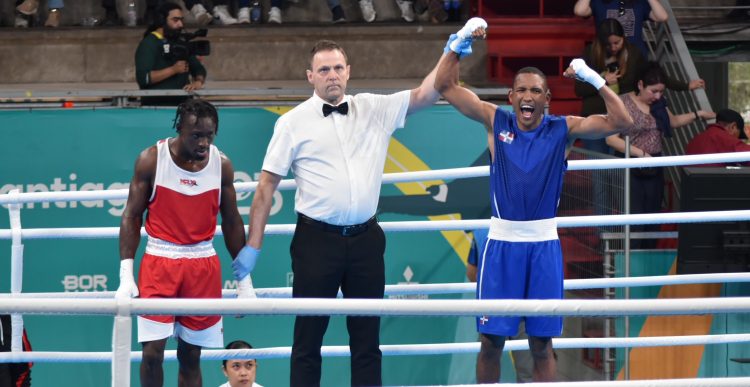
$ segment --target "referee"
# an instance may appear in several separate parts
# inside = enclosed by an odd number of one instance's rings
[[[388,95],[360,94],[353,96],[345,94],[350,69],[344,49],[335,42],[324,40],[316,43],[311,52],[307,78],[314,88],[314,95],[278,119],[264,161],[258,187],[250,210],[249,235],[247,243],[233,265],[235,277],[241,279],[247,276],[255,265],[272,204],[272,196],[280,181],[291,168],[297,185],[295,208],[298,218],[290,249],[294,276],[293,298],[335,298],[340,287],[344,298],[383,299],[385,282],[384,265],[385,236],[375,217],[379,196],[383,168],[390,138],[395,129],[403,127],[407,115],[435,103],[440,95],[434,90],[435,69],[424,79],[419,87]],[[319,386],[321,375],[321,345],[330,317],[297,316],[295,323],[290,376],[291,386]],[[379,317],[359,317],[347,316],[347,327],[350,338],[351,362],[351,385],[356,386],[381,386],[381,353],[379,349]]]

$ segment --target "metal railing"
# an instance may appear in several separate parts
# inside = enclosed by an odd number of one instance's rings
[[[644,34],[650,53],[650,59],[657,61],[661,67],[670,77],[688,81],[700,78],[674,14],[669,0],[662,0],[669,17],[665,23],[645,23]],[[700,88],[689,92],[674,91],[667,89],[666,94],[669,99],[670,109],[675,115],[700,110],[709,111],[713,110],[704,89]],[[701,120],[696,121],[678,130],[673,131],[673,137],[669,139],[665,138],[663,144],[664,153],[668,155],[680,155],[685,154],[685,147],[692,137],[704,129],[704,124]],[[676,188],[680,185],[681,176],[679,167],[670,167],[665,170]],[[679,199],[679,192],[675,192],[676,198]]]

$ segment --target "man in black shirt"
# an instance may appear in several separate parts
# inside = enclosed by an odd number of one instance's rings
[[[146,31],[142,40],[138,46],[135,56],[136,68],[136,79],[140,88],[149,90],[158,89],[162,90],[175,89],[182,89],[189,92],[203,88],[206,75],[206,70],[194,55],[185,60],[178,60],[170,56],[168,42],[178,36],[182,32],[184,20],[181,7],[173,3],[164,3],[157,10],[156,20]],[[186,100],[186,96],[177,97],[142,97],[142,105],[171,105],[175,106]]]

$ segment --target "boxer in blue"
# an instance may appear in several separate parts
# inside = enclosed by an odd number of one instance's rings
[[[480,257],[477,293],[478,299],[561,299],[563,295],[562,247],[557,235],[555,218],[560,197],[564,174],[567,168],[567,149],[576,138],[601,138],[625,129],[633,124],[620,98],[606,86],[606,82],[580,59],[573,60],[564,75],[590,83],[598,89],[607,106],[607,115],[594,115],[587,117],[545,115],[543,110],[551,98],[544,73],[534,67],[526,67],[517,72],[508,98],[514,112],[508,112],[491,103],[481,101],[476,94],[458,84],[459,59],[470,51],[471,41],[477,38],[476,34],[460,38],[450,46],[455,55],[445,55],[440,61],[435,86],[445,99],[466,116],[483,124],[486,128],[492,162],[490,170],[492,218],[487,243]],[[477,321],[481,347],[477,362],[477,383],[497,383],[500,379],[500,359],[506,338],[517,334],[520,317],[480,316]],[[526,317],[525,322],[534,364],[534,381],[553,381],[557,372],[551,338],[562,333],[561,317]]]

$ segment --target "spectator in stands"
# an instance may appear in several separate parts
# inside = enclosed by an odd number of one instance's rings
[[[730,109],[722,109],[716,115],[716,124],[711,124],[702,132],[698,134],[687,144],[686,151],[687,155],[718,153],[741,152],[746,152],[750,151],[750,146],[741,140],[746,137],[744,120],[738,112]],[[713,163],[698,165],[705,167],[720,167],[734,165],[738,163]],[[744,165],[750,165],[747,161]]]
[[[238,0],[237,4],[238,4],[237,22],[240,24],[251,24],[251,4],[250,0]]]
[[[634,123],[631,127],[617,134],[607,137],[606,142],[621,156],[625,151],[625,136],[630,136],[630,157],[657,157],[662,155],[662,135],[672,138],[672,129],[687,125],[699,119],[710,119],[715,117],[714,112],[696,111],[674,116],[668,109],[666,98],[664,96],[666,77],[657,63],[649,63],[643,72],[639,75],[636,90],[619,95]],[[632,169],[630,181],[631,187],[631,213],[660,213],[664,187],[664,177],[662,168],[658,167]],[[654,248],[655,240],[634,240],[632,244],[633,248]],[[633,226],[633,231],[658,231],[659,225]]]
[[[574,14],[581,17],[588,17],[593,15],[595,25],[599,25],[605,18],[614,18],[618,20],[624,28],[626,38],[634,45],[640,49],[644,57],[648,59],[648,49],[645,44],[642,33],[644,23],[649,20],[657,22],[665,22],[668,18],[668,13],[658,0],[578,0],[574,6]]]
[[[426,12],[428,13],[429,22],[437,24],[442,23],[448,20],[449,15],[445,8],[442,0],[416,0],[414,3],[414,10],[416,14],[420,15]]]
[[[238,20],[230,15],[228,9],[228,0],[213,0],[213,15],[206,10],[206,0],[185,0],[185,5],[190,11],[198,25],[201,26],[207,25],[216,19],[218,25],[230,25],[237,24]]]
[[[101,5],[105,10],[105,17],[100,21],[99,25],[104,26],[117,26],[122,24],[118,16],[116,4],[116,0],[102,0]],[[154,9],[154,5],[155,1],[147,0],[147,11],[146,13],[147,25],[151,23],[149,18]]]
[[[140,88],[149,90],[182,89],[189,92],[203,88],[206,75],[206,70],[194,55],[185,60],[178,60],[165,50],[165,44],[171,39],[181,33],[183,26],[183,17],[182,8],[175,3],[165,2],[157,10],[156,20],[148,27],[136,51],[135,57],[136,71],[136,79]],[[143,105],[165,105],[176,106],[188,98],[187,97],[145,97],[141,99]]]
[[[447,21],[460,21],[460,16],[461,0],[443,0],[443,8],[448,16]]]
[[[16,9],[17,13],[15,19],[14,27],[28,28],[30,18],[36,15],[38,11],[40,0],[16,0]],[[47,5],[48,11],[47,18],[44,24],[45,27],[58,27],[60,22],[61,15],[61,11],[64,7],[64,0],[48,0]]]
[[[346,18],[344,12],[339,0],[326,0],[330,10],[332,14],[332,22],[336,24],[337,23],[346,23]],[[268,15],[268,23],[282,24],[281,9],[283,0],[271,0],[271,8]],[[289,0],[291,2],[296,3],[300,0]]]
[[[254,359],[228,359],[222,361],[222,370],[228,381],[218,387],[240,387],[244,386],[251,387],[263,387],[255,382],[257,374],[257,361]],[[241,340],[237,340],[227,344],[226,349],[252,349],[253,347],[247,342]]]
[[[413,1],[409,0],[395,0],[397,4],[401,11],[401,18],[408,22],[413,22],[415,19],[415,15],[413,5]],[[373,6],[372,0],[359,0],[359,5],[362,13],[363,19],[367,22],[373,22],[376,18],[376,12]]]
[[[626,94],[635,90],[637,76],[641,74],[647,64],[646,58],[625,38],[625,31],[619,21],[613,18],[607,18],[598,25],[596,32],[596,39],[584,49],[582,57],[588,66],[599,73],[606,81],[608,86],[618,94]],[[581,115],[585,117],[595,114],[605,114],[606,110],[604,102],[595,88],[586,82],[576,81],[575,86],[575,93],[583,100]],[[666,76],[665,80],[667,88],[678,91],[685,91],[705,87],[705,82],[701,79],[693,80],[688,83]],[[585,148],[602,153],[609,153],[606,143],[602,138],[595,140],[583,140]]]
[[[118,16],[117,7],[117,0],[102,0],[101,4],[105,11],[105,18],[101,21],[100,25],[105,26],[117,26],[122,24]],[[146,0],[146,10],[144,14],[143,24],[150,25],[154,23],[156,16],[158,6],[159,6],[167,0]]]

